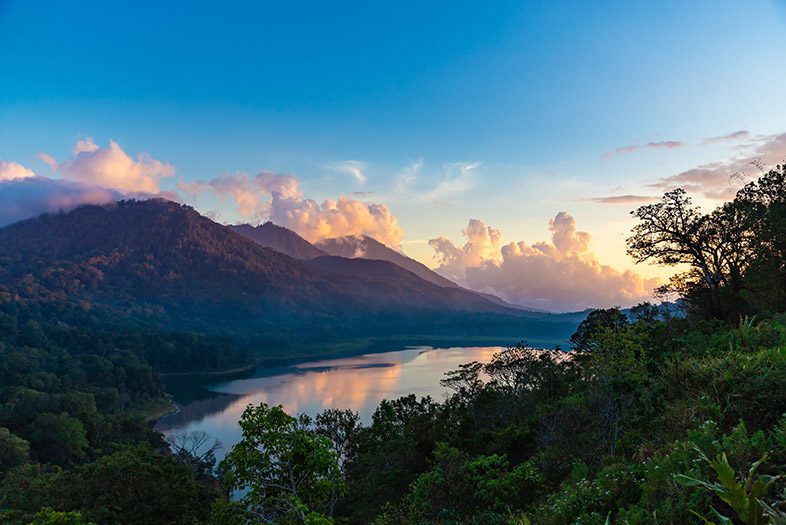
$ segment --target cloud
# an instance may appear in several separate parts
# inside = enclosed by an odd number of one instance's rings
[[[434,188],[419,195],[419,200],[423,202],[431,202],[438,201],[452,195],[471,189],[473,185],[473,171],[482,165],[478,162],[461,162],[446,165],[445,178]]]
[[[658,199],[658,197],[639,195],[632,195],[609,196],[598,197],[587,199],[590,201],[601,204],[636,205],[654,201]]]
[[[356,160],[346,160],[334,165],[330,166],[332,170],[350,175],[360,184],[364,184],[366,182],[367,178],[364,172],[366,168],[366,164],[364,162]]]
[[[177,186],[188,195],[196,195],[206,191],[212,192],[223,198],[231,198],[236,202],[238,214],[245,220],[258,223],[268,219],[277,224],[292,229],[311,242],[327,238],[351,235],[368,235],[394,248],[400,248],[403,232],[391,210],[386,205],[366,203],[344,196],[324,200],[321,204],[312,199],[305,199],[295,176],[263,172],[255,176],[250,176],[244,173],[226,174],[213,180],[189,182],[181,180]]]
[[[621,155],[629,154],[639,150],[641,146],[631,145],[627,145],[629,146],[618,147],[604,155],[605,158],[610,158],[614,156]]]
[[[103,204],[126,198],[146,199],[155,196],[177,201],[179,197],[173,193],[160,191],[159,182],[161,178],[174,175],[174,166],[156,160],[145,154],[139,155],[135,161],[115,142],[111,140],[107,148],[102,148],[89,138],[76,141],[70,158],[59,164],[50,154],[41,153],[37,156],[52,168],[61,178],[38,176],[32,171],[14,162],[0,161],[0,226],[47,212],[67,211],[83,204]]]
[[[94,142],[93,139],[88,137],[89,138],[78,140],[75,145],[72,149],[72,154],[76,156],[81,153],[93,153],[100,149]]]
[[[52,156],[48,154],[44,153],[38,153],[38,158],[48,165],[53,171],[57,171],[58,167],[56,159]]]
[[[436,270],[447,277],[455,279],[473,289],[496,294],[513,303],[535,308],[560,311],[619,305],[630,306],[650,297],[652,289],[658,284],[657,280],[646,280],[632,270],[622,272],[600,263],[590,247],[592,239],[588,233],[577,230],[574,218],[565,212],[560,212],[550,222],[551,241],[528,244],[523,241],[508,243],[500,248],[502,234],[476,218],[471,220],[464,234],[468,241],[461,249],[443,237],[429,241],[441,264]]]
[[[403,169],[396,177],[396,191],[401,193],[407,190],[417,179],[424,165],[424,159],[420,158]]]
[[[140,193],[157,194],[160,190],[159,182],[161,178],[174,176],[175,172],[174,166],[154,159],[145,153],[139,154],[135,161],[114,141],[110,141],[108,148],[102,148],[88,138],[78,141],[72,150],[72,157],[63,162],[59,163],[50,155],[43,153],[38,156],[67,180],[113,189],[125,193]]]
[[[117,191],[81,183],[45,177],[35,176],[7,181],[0,181],[0,227],[8,224],[45,213],[67,211],[84,204],[107,204],[120,199],[124,196]]]
[[[0,160],[0,181],[7,181],[34,177],[35,173],[30,169],[25,167],[19,163]]]
[[[640,150],[648,148],[651,149],[675,149],[687,146],[687,144],[681,141],[669,140],[665,141],[650,142],[643,145],[629,145],[616,148],[603,156],[607,159],[616,156],[630,154]]]
[[[665,191],[680,187],[689,192],[700,194],[709,199],[724,200],[733,198],[737,190],[745,183],[760,174],[762,170],[786,161],[786,132],[782,134],[753,138],[743,145],[743,153],[724,161],[705,164],[662,179],[649,186],[654,189]]]
[[[223,199],[229,197],[235,201],[238,214],[243,218],[258,222],[269,216],[271,210],[269,197],[274,196],[285,199],[292,198],[301,199],[302,195],[299,190],[297,180],[291,175],[283,175],[267,172],[263,172],[252,177],[245,173],[225,174],[208,181],[197,181],[191,182],[180,180],[177,185],[179,189],[188,195],[195,196],[206,191],[211,191]]]
[[[502,233],[498,230],[487,226],[483,221],[476,219],[471,219],[461,234],[468,240],[461,248],[457,247],[447,237],[438,237],[428,241],[429,245],[435,250],[439,266],[438,271],[449,279],[461,281],[465,279],[467,267],[478,266],[489,260],[494,261],[499,259],[502,239]]]
[[[669,140],[670,141],[649,142],[646,146],[647,148],[660,149],[675,149],[684,147],[687,145],[683,142],[679,141]]]
[[[722,143],[725,142],[746,140],[750,138],[750,133],[746,130],[739,130],[734,132],[723,135],[707,138],[702,141],[702,145]]]

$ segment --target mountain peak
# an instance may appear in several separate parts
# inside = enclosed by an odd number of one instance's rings
[[[327,255],[324,251],[320,250],[296,233],[286,228],[268,221],[261,225],[253,226],[247,224],[233,225],[228,228],[260,245],[300,260],[307,260]]]
[[[355,258],[376,259],[391,262],[413,273],[422,279],[441,287],[455,288],[459,287],[455,283],[437,274],[421,263],[391,248],[371,237],[366,235],[353,235],[322,240],[314,244],[321,250],[331,255],[348,258]]]

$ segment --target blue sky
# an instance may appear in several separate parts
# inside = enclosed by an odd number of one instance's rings
[[[600,204],[586,199],[614,195],[657,195],[649,184],[710,162],[724,162],[764,146],[769,137],[786,132],[786,8],[782,1],[645,2],[229,2],[130,2],[118,5],[101,2],[32,2],[0,0],[0,160],[17,162],[43,176],[60,177],[36,156],[44,151],[60,161],[69,157],[76,140],[89,137],[104,148],[112,138],[132,157],[142,152],[174,166],[178,175],[161,180],[162,189],[175,191],[177,180],[206,181],[225,173],[270,171],[295,175],[305,196],[320,201],[342,195],[388,205],[404,232],[404,251],[434,265],[427,239],[445,235],[459,245],[468,220],[474,217],[503,231],[505,241],[548,239],[548,220],[567,210],[592,237],[594,249],[603,263],[632,268],[623,251],[631,206]],[[232,199],[203,195],[195,204],[227,221],[239,220]],[[704,146],[705,139],[747,130],[747,142],[721,141]],[[363,182],[343,168],[350,159],[362,168]],[[414,166],[415,172],[402,190],[402,179]],[[625,146],[636,146],[618,154],[607,154]],[[472,167],[464,177],[459,166]],[[640,268],[647,276],[659,270]]]

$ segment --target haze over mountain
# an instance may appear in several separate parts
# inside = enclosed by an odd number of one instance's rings
[[[327,253],[317,248],[312,244],[290,229],[276,225],[269,221],[255,227],[248,224],[231,225],[229,228],[241,235],[261,245],[299,260],[305,260],[327,255]]]
[[[79,305],[87,311],[98,308],[169,330],[186,330],[244,340],[268,337],[329,339],[386,334],[427,334],[475,332],[537,337],[537,333],[568,334],[575,324],[557,316],[535,316],[504,307],[462,288],[437,286],[390,262],[323,257],[304,262],[264,247],[182,205],[163,200],[124,201],[110,205],[81,207],[68,213],[41,216],[0,229],[0,295],[33,304],[66,302]],[[261,229],[281,235],[281,230],[268,226]],[[540,328],[525,330],[525,325],[535,322]]]
[[[458,287],[457,284],[431,270],[423,264],[400,253],[379,242],[371,237],[364,235],[359,236],[346,236],[321,240],[315,244],[317,248],[331,255],[348,258],[378,259],[390,262],[413,273],[426,281],[441,287]]]

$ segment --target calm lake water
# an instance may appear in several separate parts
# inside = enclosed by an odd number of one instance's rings
[[[364,424],[368,424],[375,409],[381,400],[414,394],[419,397],[429,395],[441,401],[448,391],[439,383],[445,372],[457,369],[460,364],[473,361],[488,362],[502,347],[469,347],[455,348],[409,347],[404,350],[300,363],[274,369],[259,369],[251,377],[218,382],[207,382],[185,378],[174,380],[168,386],[182,410],[162,418],[156,425],[156,429],[167,435],[204,430],[213,439],[218,439],[224,448],[217,454],[221,457],[242,437],[237,423],[246,405],[264,402],[271,406],[281,404],[289,414],[304,413],[312,415],[329,408],[350,409],[358,412]]]

